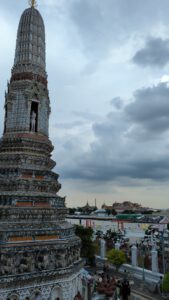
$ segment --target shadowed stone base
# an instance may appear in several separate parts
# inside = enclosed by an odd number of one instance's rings
[[[8,300],[6,299],[15,300],[27,300],[25,299],[34,300],[55,300],[58,296],[60,300],[73,300],[78,291],[82,289],[81,276],[81,275],[80,271],[79,271],[67,277],[66,275],[64,278],[56,279],[51,279],[48,283],[45,277],[40,283],[35,281],[31,284],[17,288],[4,289],[0,289],[0,300]]]

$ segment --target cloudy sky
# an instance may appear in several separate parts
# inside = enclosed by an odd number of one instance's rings
[[[168,0],[75,0],[38,0],[38,8],[44,18],[46,29],[47,57],[47,68],[52,111],[50,122],[50,137],[55,147],[53,156],[57,163],[56,171],[60,174],[60,181],[62,185],[61,195],[67,195],[67,206],[84,205],[88,200],[91,205],[96,197],[98,206],[104,202],[110,204],[115,201],[134,201],[146,206],[164,208],[169,207],[169,19],[168,15],[169,7]],[[28,5],[26,0],[7,0],[0,2],[0,26],[1,30],[0,57],[0,111],[1,119],[0,128],[2,133],[3,125],[3,117],[4,93],[7,81],[10,77],[10,70],[13,64],[17,27],[21,13]]]

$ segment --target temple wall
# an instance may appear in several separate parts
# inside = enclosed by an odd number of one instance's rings
[[[78,291],[82,291],[81,273],[79,272],[74,274],[68,278],[64,279],[56,280],[43,284],[36,284],[36,283],[32,286],[28,286],[21,288],[16,291],[14,289],[2,290],[1,289],[0,300],[7,300],[9,297],[9,300],[25,300],[27,296],[31,300],[55,300],[55,298],[59,296],[61,300],[73,300]],[[35,294],[38,293],[39,291],[39,298],[35,298]],[[13,298],[11,297],[14,296]]]

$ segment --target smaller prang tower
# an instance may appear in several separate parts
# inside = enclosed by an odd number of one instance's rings
[[[43,20],[39,12],[35,7],[35,0],[31,0],[31,7],[25,10],[21,17],[18,28],[14,63],[5,95],[5,109],[4,132],[0,142],[0,300],[11,300],[40,299],[47,300],[51,299],[73,300],[76,293],[81,287],[80,271],[82,264],[80,257],[80,240],[75,236],[73,227],[65,221],[67,210],[65,206],[65,199],[58,196],[57,194],[61,187],[58,181],[58,175],[52,171],[55,165],[51,157],[53,147],[48,136],[50,105],[47,83],[45,56],[45,30]]]

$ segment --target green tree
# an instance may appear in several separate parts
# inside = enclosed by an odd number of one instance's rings
[[[140,212],[144,215],[147,214],[145,215],[149,214],[152,214],[153,212],[153,210],[147,210]]]
[[[76,208],[69,208],[69,215],[74,215],[75,211],[76,213]]]
[[[75,233],[81,240],[81,257],[85,258],[87,263],[93,265],[95,261],[95,255],[97,251],[97,245],[93,240],[93,229],[90,227],[88,227],[86,228],[80,225],[75,225]]]
[[[117,215],[117,213],[115,209],[113,208],[111,211],[112,216],[113,215]]]
[[[166,273],[164,276],[162,283],[162,291],[168,293],[169,293],[169,273]]]
[[[151,230],[147,229],[146,231],[145,229],[145,235],[151,235]]]
[[[108,216],[111,214],[111,210],[110,209],[106,209],[106,212]]]
[[[95,234],[96,238],[99,239],[103,237],[103,232],[99,230],[97,230]]]
[[[106,213],[107,213],[109,217],[110,214],[114,215],[117,215],[117,213],[115,209],[106,209]]]
[[[107,252],[107,257],[108,261],[112,263],[116,268],[116,270],[118,270],[120,266],[124,263],[126,263],[126,258],[125,254],[122,250],[112,249]]]
[[[104,235],[104,238],[105,240],[117,238],[117,233],[116,232],[111,230],[112,229],[108,229]]]
[[[128,210],[125,210],[121,213],[124,214],[132,214],[136,213],[132,210],[126,209]]]

